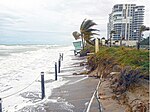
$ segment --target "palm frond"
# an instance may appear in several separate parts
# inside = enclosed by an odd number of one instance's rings
[[[93,43],[89,40],[87,38],[86,42],[91,45],[94,46],[94,43]]]
[[[95,33],[89,33],[90,36],[96,35],[100,35],[99,34]]]
[[[76,31],[75,30],[72,34],[76,40],[79,39],[80,39],[80,35],[82,35]]]
[[[84,25],[83,25],[82,29],[85,30],[87,26],[88,25],[93,22],[91,21],[93,20],[86,20]]]
[[[101,30],[93,29],[86,29],[85,32],[90,32],[95,31],[99,31]]]
[[[84,28],[83,27],[85,23],[86,19],[84,19],[80,27],[80,30]]]
[[[91,20],[87,20],[86,22],[85,20],[85,23],[82,28],[82,30],[86,30],[95,25],[98,25],[96,23]]]
[[[112,34],[116,34],[116,31],[113,30],[109,33]]]
[[[89,38],[90,40],[96,37],[90,36]]]
[[[143,25],[140,27],[140,32],[146,31],[150,30],[150,28]]]
[[[85,40],[90,40],[95,37],[92,36],[86,35],[84,37]]]

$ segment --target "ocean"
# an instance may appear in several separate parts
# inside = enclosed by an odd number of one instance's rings
[[[0,97],[2,100],[2,104],[3,112],[16,112],[20,109],[28,105],[33,105],[33,107],[36,103],[40,103],[44,101],[44,100],[41,100],[41,81],[40,76],[41,72],[44,72],[45,84],[46,96],[45,100],[50,96],[53,89],[61,86],[68,82],[69,81],[62,79],[61,75],[66,75],[71,72],[65,72],[60,75],[58,74],[58,79],[59,80],[55,81],[55,77],[54,66],[55,62],[58,62],[59,57],[59,53],[63,53],[64,55],[64,59],[61,64],[62,68],[68,67],[73,61],[71,58],[73,55],[73,46],[67,46],[47,45],[0,45]]]

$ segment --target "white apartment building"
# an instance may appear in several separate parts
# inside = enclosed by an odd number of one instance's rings
[[[112,30],[116,31],[116,34],[113,34],[112,37],[112,41],[119,40],[120,40],[122,36],[124,39],[125,44],[128,45],[136,44],[137,41],[139,36],[139,33],[141,25],[143,25],[144,15],[144,6],[136,6],[136,4],[117,4],[113,6],[112,11],[109,15],[109,21],[107,25],[107,36],[108,40],[110,37],[110,33]]]

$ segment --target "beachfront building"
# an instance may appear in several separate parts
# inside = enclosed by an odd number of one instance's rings
[[[136,45],[137,40],[138,42],[139,33],[141,25],[143,25],[144,15],[144,6],[136,6],[136,4],[117,4],[113,6],[112,11],[109,15],[109,21],[107,25],[107,36],[108,40],[110,37],[110,33],[112,30],[116,31],[116,33],[112,35],[112,41],[121,40],[121,38],[124,38],[124,44],[129,45]]]

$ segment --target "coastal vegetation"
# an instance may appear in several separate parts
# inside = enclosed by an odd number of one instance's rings
[[[88,57],[88,64],[91,68],[91,70],[93,70],[97,68],[99,66],[103,66],[112,65],[113,68],[116,65],[120,66],[120,68],[122,68],[127,67],[127,66],[131,68],[131,69],[138,70],[140,75],[144,78],[149,79],[149,54],[148,50],[143,50],[137,51],[136,49],[123,47],[101,47],[99,52]],[[91,47],[90,49],[92,49]],[[111,69],[110,67],[109,69]]]
[[[74,37],[76,40],[80,38],[82,39],[83,50],[87,43],[88,44],[94,46],[94,42],[91,40],[94,39],[94,35],[100,35],[94,32],[100,31],[91,27],[94,27],[92,26],[98,25],[94,22],[92,21],[94,20],[90,20],[84,19],[82,23],[81,24],[80,29],[80,33],[79,33],[76,31],[75,31],[72,33]]]
[[[91,55],[87,57],[87,64],[90,72],[89,73],[90,76],[94,76],[102,78],[105,81],[103,85],[109,83],[109,87],[104,89],[111,89],[112,93],[110,93],[115,95],[109,96],[114,100],[118,101],[118,102],[126,107],[126,108],[130,110],[125,112],[134,112],[134,110],[144,110],[139,112],[146,112],[148,109],[148,94],[149,94],[148,90],[148,86],[147,82],[149,81],[149,51],[147,50],[138,50],[134,48],[120,47],[109,47],[101,46],[99,52]],[[93,47],[88,47],[87,50],[85,48],[84,52],[89,51],[94,52]],[[104,94],[106,93],[102,93],[100,94]],[[136,96],[140,96],[140,98],[138,97]],[[101,93],[101,88],[100,91]]]

